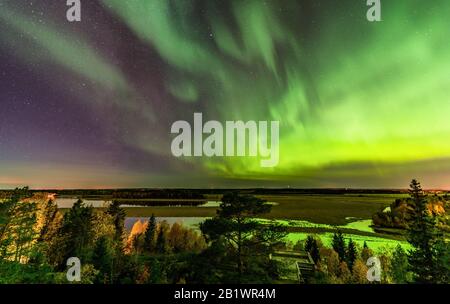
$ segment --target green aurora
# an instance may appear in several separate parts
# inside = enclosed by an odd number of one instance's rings
[[[10,1],[0,12],[0,23],[7,28],[0,36],[2,50],[16,50],[14,57],[28,65],[45,61],[73,79],[86,79],[96,87],[88,92],[73,92],[81,102],[99,111],[112,104],[124,114],[114,124],[124,132],[115,132],[113,136],[124,145],[165,161],[166,166],[158,171],[145,173],[131,167],[127,171],[131,179],[111,179],[108,183],[114,185],[199,187],[221,186],[376,187],[398,187],[414,177],[424,178],[426,187],[450,187],[450,152],[450,1],[382,1],[382,22],[366,21],[366,0],[330,1],[234,1],[224,4],[219,1],[106,0],[97,4],[128,31],[159,60],[160,71],[158,91],[150,84],[156,76],[142,71],[137,82],[115,55],[93,46],[89,34],[68,24],[58,25],[57,21],[40,24]],[[181,119],[192,121],[193,112],[202,112],[208,120],[280,121],[280,159],[277,168],[261,168],[259,159],[252,157],[189,158],[179,159],[170,156],[170,123]],[[121,38],[105,34],[104,39],[110,42]],[[12,41],[17,33],[24,37],[24,41]],[[76,187],[77,179],[72,178],[66,184]],[[37,186],[50,185],[56,181],[48,180]],[[29,46],[36,49],[30,57]],[[130,65],[134,58],[127,58],[126,63]]]

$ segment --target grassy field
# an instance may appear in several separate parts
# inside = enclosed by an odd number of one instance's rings
[[[282,219],[300,219],[316,223],[320,223],[334,225],[343,225],[348,222],[345,218],[370,219],[374,213],[388,206],[394,199],[392,196],[370,195],[365,196],[361,195],[358,196],[350,195],[290,195],[288,196],[263,196],[264,199],[278,203],[278,205],[274,206],[271,213],[267,215],[267,218]]]
[[[258,196],[261,198],[278,204],[273,206],[271,213],[264,215],[263,218],[275,219],[304,220],[320,224],[339,225],[344,225],[348,223],[348,218],[361,219],[370,219],[374,213],[385,208],[397,197],[402,196],[384,195],[277,195],[273,196]],[[127,207],[126,210],[128,216],[133,217],[144,217],[151,216],[152,213],[160,217],[211,217],[215,215],[217,209],[209,207]]]

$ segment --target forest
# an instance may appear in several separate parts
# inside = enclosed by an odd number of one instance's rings
[[[437,199],[423,191],[418,181],[412,180],[409,191],[409,198],[392,204],[392,213],[383,216],[388,223],[396,223],[405,229],[409,245],[406,249],[400,244],[392,250],[377,251],[369,247],[366,242],[361,247],[337,227],[334,232],[331,246],[326,246],[316,234],[310,234],[306,238],[293,243],[286,238],[287,228],[275,221],[269,220],[262,222],[255,219],[261,215],[270,213],[273,206],[260,198],[235,191],[224,194],[215,216],[204,220],[197,231],[177,222],[170,224],[165,221],[159,221],[154,215],[141,225],[134,225],[130,232],[125,229],[126,212],[118,201],[114,201],[106,208],[94,208],[79,200],[68,210],[59,210],[57,204],[44,193],[32,192],[27,188],[14,189],[0,202],[0,283],[6,284],[21,283],[67,284],[71,283],[88,284],[150,284],[249,283],[298,283],[292,276],[292,267],[286,259],[272,258],[278,252],[305,253],[313,260],[313,273],[303,279],[306,284],[390,284],[419,283],[448,284],[450,280],[450,251],[444,213],[433,207]],[[71,282],[67,280],[68,260],[74,256],[81,261],[80,280]],[[370,281],[367,276],[374,268],[367,262],[374,257],[379,261],[380,280]],[[395,216],[399,211],[395,209],[405,204],[408,215],[401,221]],[[382,220],[378,219],[378,225],[383,224]],[[397,220],[388,222],[391,217]]]

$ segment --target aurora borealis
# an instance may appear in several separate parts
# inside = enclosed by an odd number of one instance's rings
[[[154,187],[405,187],[413,176],[421,179],[425,187],[450,188],[450,1],[382,0],[382,22],[366,21],[366,0],[235,0],[126,0],[82,1],[82,21],[71,23],[66,20],[66,1],[0,0],[0,107],[0,188],[8,188],[23,185],[39,188]],[[247,157],[229,157],[185,159],[174,158],[170,151],[170,125],[177,120],[191,120],[194,112],[202,113],[206,120],[280,121],[280,153],[278,167],[260,168],[258,159]]]

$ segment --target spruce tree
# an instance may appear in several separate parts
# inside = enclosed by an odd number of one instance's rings
[[[318,246],[317,241],[314,237],[309,235],[306,240],[305,245],[305,249],[311,256],[311,257],[316,265],[317,263],[320,259],[319,247]]]
[[[358,255],[356,247],[354,242],[350,238],[348,245],[346,255],[346,260],[349,268],[351,272],[356,259]]]
[[[345,261],[346,259],[346,254],[345,241],[342,232],[339,230],[338,230],[334,233],[333,237],[332,244],[333,249],[337,252],[341,261]]]
[[[119,242],[121,242],[123,238],[124,232],[124,226],[126,215],[124,209],[120,207],[120,203],[117,201],[113,201],[106,211],[106,213],[112,216],[113,218],[114,225],[115,229],[115,240]]]
[[[93,243],[94,242],[95,228],[93,224],[93,216],[94,210],[92,206],[86,206],[82,200],[78,200],[69,211],[64,214],[63,222],[58,233],[61,237],[61,242],[56,249],[60,251],[58,265],[60,269],[65,269],[66,265],[65,264],[69,257],[77,257],[82,260],[86,260],[92,251]]]
[[[57,229],[57,217],[59,212],[57,204],[52,200],[48,200],[44,206],[42,207],[43,213],[43,223],[42,227],[39,232],[39,236],[37,240],[37,242],[41,242],[48,241],[52,237],[51,233]]]
[[[319,248],[317,242],[317,240],[313,239],[312,245],[310,250],[310,254],[315,264],[317,264],[320,260],[320,253]]]
[[[154,251],[156,234],[156,219],[154,215],[153,213],[149,220],[144,236],[144,250],[150,252]]]
[[[391,264],[391,275],[394,282],[398,284],[402,284],[406,283],[410,281],[410,276],[408,260],[408,256],[399,243],[392,255]]]
[[[435,282],[441,284],[449,284],[450,280],[450,243],[445,241],[443,237],[438,242],[436,246],[437,252],[437,260],[435,272]]]
[[[166,235],[164,230],[163,227],[160,227],[156,242],[156,249],[158,253],[163,254],[167,253],[167,244]]]
[[[314,242],[315,242],[315,239],[312,237],[314,236],[308,235],[306,240],[305,243],[305,247],[304,247],[307,252],[311,252],[312,247]]]
[[[113,254],[111,246],[107,237],[103,236],[96,241],[92,256],[92,261],[95,269],[99,271],[98,279],[99,283],[106,283],[109,277],[109,281],[113,280],[112,279]]]
[[[373,256],[373,252],[368,246],[366,242],[367,241],[364,241],[364,245],[362,250],[360,254],[361,258],[364,263],[367,263],[368,259]]]
[[[21,200],[31,196],[28,187],[22,188],[16,188],[12,193],[10,198],[0,204],[0,262],[2,259],[9,260],[13,259],[14,254],[11,250],[11,247],[15,241],[16,237],[16,232],[14,231],[18,221],[17,211],[20,210]]]
[[[414,209],[411,223],[408,228],[408,242],[414,247],[409,253],[408,259],[411,269],[414,275],[414,281],[418,283],[435,283],[435,275],[437,271],[438,261],[436,246],[437,242],[441,236],[436,226],[436,222],[434,218],[430,213],[427,207],[427,198],[418,181],[414,179],[411,183],[409,192],[413,203]]]

